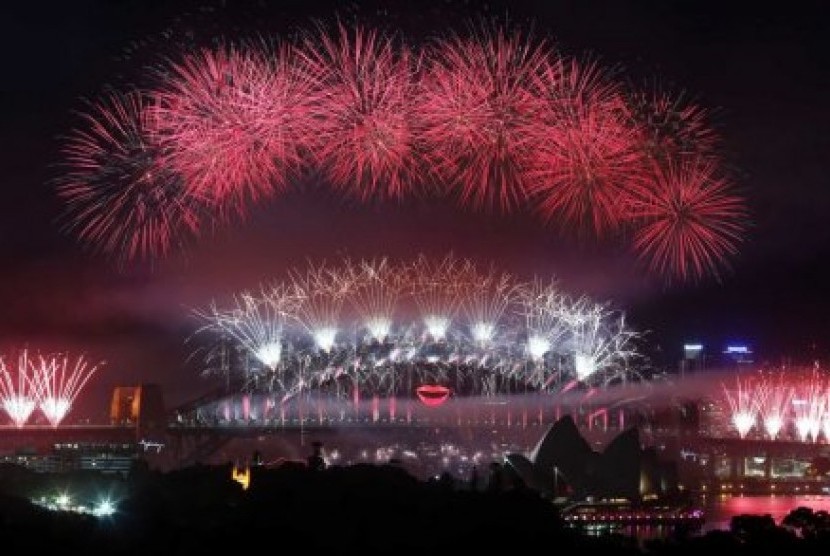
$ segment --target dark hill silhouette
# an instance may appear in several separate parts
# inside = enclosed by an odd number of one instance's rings
[[[140,468],[124,482],[124,497],[118,501],[118,512],[110,519],[45,510],[32,504],[24,496],[0,492],[0,538],[8,554],[43,554],[50,553],[166,556],[198,554],[299,551],[310,553],[408,554],[424,552],[432,554],[493,553],[537,550],[541,542],[561,554],[644,554],[636,542],[616,534],[594,539],[565,528],[552,504],[533,490],[525,488],[471,490],[452,480],[419,481],[395,465],[316,468],[292,461],[276,468],[254,467],[248,491],[230,479],[232,466],[197,466],[165,474]],[[701,536],[682,536],[647,542],[647,553],[669,555],[731,552],[743,554],[792,553],[826,553],[830,545],[830,519],[823,513],[800,508],[787,519],[785,529],[764,516],[737,516],[729,531],[717,531]],[[28,488],[41,489],[60,483],[72,489],[70,477],[40,475],[0,466],[0,488],[10,488],[10,477],[24,477]],[[614,458],[630,459],[637,435],[626,432],[600,456],[596,473],[601,477]],[[551,439],[569,433],[565,423]]]

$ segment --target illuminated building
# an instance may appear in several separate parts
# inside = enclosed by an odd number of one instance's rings
[[[753,364],[753,352],[751,348],[744,344],[730,344],[725,348],[723,353],[728,359],[736,364],[740,365]]]
[[[13,455],[5,456],[2,461],[21,465],[36,472],[51,473],[61,473],[77,471],[93,471],[105,474],[116,474],[125,476],[129,473],[140,454],[136,445],[132,443],[126,444],[69,442],[55,444],[50,451],[42,453],[29,453],[23,452]]]
[[[567,493],[569,498],[576,500],[589,498],[639,500],[643,498],[670,494],[677,490],[677,473],[672,463],[660,461],[653,449],[641,450],[638,429],[631,428],[620,433],[600,452],[594,451],[582,435],[571,417],[565,416],[552,425],[528,457],[520,454],[508,454],[506,460],[527,485],[546,494],[557,496]]]
[[[248,466],[241,467],[241,466],[234,465],[231,471],[231,476],[232,480],[238,483],[242,486],[243,490],[247,490],[249,488],[251,480],[251,474],[250,467]]]

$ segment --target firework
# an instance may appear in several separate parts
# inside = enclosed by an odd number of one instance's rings
[[[632,214],[637,224],[633,241],[638,256],[653,270],[669,279],[690,280],[698,279],[708,274],[716,274],[725,264],[728,257],[735,254],[745,228],[746,211],[743,199],[731,192],[729,182],[717,176],[716,167],[711,161],[697,159],[663,170],[655,167],[655,180],[650,187],[640,190],[635,202]]]
[[[620,227],[625,221],[631,195],[643,185],[643,160],[637,149],[636,134],[627,123],[625,108],[618,91],[595,64],[582,65],[573,60],[566,63],[546,64],[537,85],[546,101],[544,119],[553,130],[539,146],[537,162],[533,172],[532,191],[538,210],[548,220],[563,222],[567,227],[592,228],[598,236]]]
[[[640,335],[626,326],[624,314],[616,315],[604,304],[595,303],[585,298],[580,298],[568,307],[564,317],[568,324],[568,337],[566,341],[571,350],[575,375],[578,380],[584,381],[603,370],[609,379],[616,378],[616,370],[627,365],[636,354],[634,342]]]
[[[23,350],[19,356],[16,367],[10,369],[2,358],[0,358],[0,405],[16,427],[20,428],[27,422],[37,405],[38,396],[37,385],[34,379],[34,370],[29,360],[27,351]]]
[[[463,272],[461,304],[467,316],[469,328],[469,333],[474,342],[481,347],[485,347],[495,339],[498,326],[512,300],[515,293],[515,285],[509,274],[498,272],[493,266],[486,273],[480,273],[472,263],[468,263]]]
[[[674,96],[664,91],[654,90],[651,92],[635,91],[626,98],[632,123],[638,130],[641,148],[647,157],[663,167],[684,158],[713,157],[719,139],[707,122],[708,116],[706,110],[685,100],[682,95]]]
[[[770,439],[775,440],[784,427],[789,416],[793,392],[792,388],[785,384],[783,375],[776,380],[768,379],[758,385],[756,394],[758,402],[757,403],[764,428]]]
[[[281,361],[283,337],[286,322],[296,309],[297,300],[291,291],[281,285],[277,285],[258,296],[246,292],[235,298],[235,307],[229,310],[219,310],[214,302],[207,311],[195,311],[196,316],[205,321],[207,327],[220,333],[229,335],[262,364],[274,371]]]
[[[345,275],[349,281],[348,291],[349,297],[363,324],[373,340],[377,342],[383,342],[390,333],[392,327],[395,308],[403,286],[401,273],[386,259],[381,259],[370,261],[361,261],[355,264],[347,262]]]
[[[532,282],[520,288],[518,296],[520,305],[520,313],[525,319],[527,334],[527,352],[533,360],[540,360],[560,341],[566,330],[566,322],[562,319],[565,298],[555,281],[545,282],[537,279]]]
[[[338,332],[340,315],[348,288],[348,282],[343,280],[338,270],[322,265],[309,267],[305,272],[293,272],[293,290],[299,301],[297,315],[299,321],[311,335],[317,348],[328,353],[334,346]]]
[[[802,442],[812,441],[816,442],[822,427],[823,418],[827,409],[827,400],[825,387],[823,381],[814,374],[809,379],[805,379],[796,388],[792,401],[792,405],[795,418],[794,422],[797,434]]]
[[[307,37],[302,53],[302,69],[320,92],[313,111],[314,147],[315,156],[332,185],[363,200],[388,197],[397,198],[404,196],[419,179],[420,170],[414,106],[416,62],[407,48],[394,44],[391,38],[382,36],[376,31],[359,27],[350,30],[339,24],[337,36],[332,37],[321,31],[319,40]]]
[[[98,369],[98,365],[92,365],[82,356],[78,357],[73,360],[67,355],[61,356],[40,356],[35,364],[34,380],[37,386],[39,405],[40,409],[50,424],[57,428],[69,412],[75,399],[90,379]]]
[[[740,438],[744,438],[755,424],[758,412],[757,402],[750,381],[746,380],[742,382],[740,378],[736,378],[736,386],[734,390],[730,390],[723,386],[725,395],[730,408],[731,416],[731,422],[739,434]]]
[[[228,207],[243,212],[246,201],[267,198],[284,187],[287,179],[300,166],[305,132],[300,127],[307,119],[308,104],[313,97],[312,90],[294,71],[289,48],[280,48],[266,56],[253,49],[222,47],[214,50],[203,50],[161,70],[165,77],[160,95],[162,101],[155,110],[156,137],[165,147],[168,164],[184,177],[189,191],[209,200],[225,213]]]
[[[417,385],[453,385],[453,392],[490,394],[516,389],[557,392],[566,384],[608,385],[612,380],[638,376],[634,365],[636,333],[627,328],[623,317],[602,304],[594,304],[583,298],[571,302],[552,280],[521,283],[493,269],[480,273],[472,262],[449,256],[436,260],[421,256],[411,263],[391,264],[388,260],[346,261],[341,268],[315,264],[305,271],[291,270],[287,285],[274,287],[283,301],[278,317],[273,314],[275,304],[267,305],[267,295],[245,297],[228,311],[212,306],[200,314],[209,323],[200,330],[232,339],[246,354],[266,353],[280,358],[277,365],[262,364],[261,373],[245,372],[244,390],[286,393],[320,389],[339,397],[349,395],[357,406],[361,395],[414,395]],[[467,315],[466,323],[456,318],[458,311]],[[407,321],[414,308],[417,322]],[[411,299],[414,307],[401,307]]]
[[[461,288],[455,276],[461,271],[462,265],[454,256],[450,255],[439,261],[432,261],[423,256],[419,257],[409,269],[411,293],[421,314],[422,320],[428,334],[433,340],[439,341],[445,339],[446,335],[459,308]]]
[[[430,64],[420,97],[425,139],[431,168],[457,193],[462,204],[480,208],[487,207],[514,208],[526,199],[530,185],[530,171],[534,168],[539,145],[546,135],[541,117],[543,104],[532,89],[537,73],[550,53],[543,43],[535,43],[518,33],[484,27],[470,39],[456,35],[437,41],[430,53]]]
[[[821,422],[821,430],[825,437],[825,441],[830,442],[830,387],[825,387],[825,393],[823,407],[823,414]]]
[[[420,53],[372,28],[338,25],[333,35],[319,27],[296,43],[229,44],[192,52],[156,68],[152,93],[115,95],[93,106],[85,118],[90,129],[76,132],[66,146],[67,171],[58,191],[67,201],[72,230],[86,243],[126,260],[163,255],[189,236],[195,235],[207,216],[245,215],[250,203],[272,197],[311,172],[320,172],[326,184],[363,201],[401,197],[424,187],[454,194],[464,207],[512,209],[524,205],[567,230],[587,230],[601,237],[633,229],[635,251],[648,268],[671,279],[696,279],[717,272],[735,252],[745,228],[743,203],[717,175],[716,138],[706,124],[706,111],[671,94],[623,90],[616,78],[595,62],[562,57],[543,41],[505,28],[483,24],[465,35],[456,33],[437,39]],[[479,337],[493,333],[481,322]]]
[[[86,128],[75,130],[63,148],[67,171],[59,180],[58,193],[67,203],[68,229],[93,248],[123,261],[165,256],[187,238],[198,234],[201,219],[205,216],[204,206],[199,197],[186,189],[180,177],[165,163],[162,150],[150,131],[153,126],[152,107],[156,105],[137,93],[121,95],[114,93],[89,106],[82,116]]]
[[[550,356],[559,348],[561,340],[566,332],[566,322],[563,318],[564,303],[566,298],[559,288],[555,280],[546,282],[536,278],[531,283],[520,285],[517,291],[519,315],[524,320],[526,341],[525,352],[528,358],[527,364],[514,367],[514,376],[518,374],[524,382],[543,389],[551,385],[554,378],[562,378],[561,367],[552,363],[559,358]]]

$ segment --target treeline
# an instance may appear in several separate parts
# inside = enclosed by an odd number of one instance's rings
[[[38,493],[60,486],[78,492],[82,483],[93,494],[96,487],[83,483],[89,476],[40,475],[11,467],[0,468],[0,538],[10,553],[43,553],[56,550],[69,553],[126,555],[209,554],[227,551],[281,552],[387,554],[420,552],[465,554],[548,550],[563,554],[582,552],[624,554],[699,554],[703,551],[734,554],[794,550],[805,554],[830,549],[830,518],[803,508],[790,514],[782,527],[767,516],[742,516],[734,518],[731,529],[702,535],[684,534],[640,545],[636,540],[622,536],[588,537],[566,527],[551,504],[530,490],[512,482],[509,488],[494,488],[493,483],[475,489],[446,478],[420,482],[396,465],[317,468],[287,463],[278,468],[253,467],[249,490],[231,480],[231,466],[198,466],[164,474],[140,468],[123,480],[107,479],[99,483],[99,492],[113,493],[118,511],[110,518],[50,511],[28,502]]]

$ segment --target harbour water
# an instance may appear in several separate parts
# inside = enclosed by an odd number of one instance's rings
[[[705,510],[705,519],[703,531],[718,529],[728,529],[732,516],[744,514],[763,515],[770,514],[778,525],[791,510],[801,506],[808,507],[816,511],[822,510],[830,512],[830,495],[802,495],[798,496],[782,495],[769,495],[767,496],[727,496],[705,497],[700,500],[700,506]]]
[[[705,520],[701,526],[688,530],[689,532],[703,534],[709,531],[720,529],[725,530],[729,529],[732,517],[745,514],[758,515],[770,515],[779,526],[784,517],[791,511],[799,507],[808,507],[816,511],[830,511],[830,495],[813,495],[787,496],[779,495],[757,496],[747,495],[745,496],[730,496],[704,497],[697,500],[694,506],[704,511]],[[605,522],[599,523],[589,521],[582,524],[583,530],[588,535],[602,535],[614,532],[637,538],[641,543],[653,539],[665,538],[676,534],[682,525],[676,524],[644,523],[624,525],[617,525]]]

